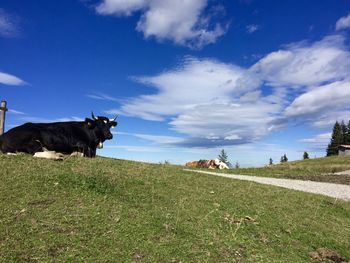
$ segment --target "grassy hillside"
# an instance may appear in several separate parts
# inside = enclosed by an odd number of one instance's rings
[[[350,156],[331,156],[333,157],[328,157],[289,162],[280,164],[276,164],[260,168],[245,168],[226,170],[222,170],[221,172],[229,173],[261,176],[286,178],[319,181],[346,184],[350,185],[350,176],[346,175],[333,175],[333,173],[342,171],[346,170],[350,170]]]
[[[329,248],[344,259],[350,259],[350,203],[326,197],[258,184],[185,172],[179,167],[146,164],[105,158],[85,159],[68,158],[62,162],[34,159],[28,155],[14,156],[0,156],[0,261],[5,262],[311,262],[310,253],[320,248]]]

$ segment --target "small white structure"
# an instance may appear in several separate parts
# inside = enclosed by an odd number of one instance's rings
[[[341,145],[339,146],[338,147],[338,155],[350,155],[350,145]]]

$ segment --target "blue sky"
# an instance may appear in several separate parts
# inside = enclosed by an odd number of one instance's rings
[[[349,120],[350,74],[350,5],[348,1],[268,1],[246,0],[229,1],[185,0],[87,0],[35,1],[1,0],[0,5],[0,99],[7,99],[9,106],[6,123],[8,129],[26,122],[43,122],[79,120],[89,116],[92,109],[98,115],[114,116],[118,114],[119,123],[113,140],[105,143],[105,147],[98,154],[112,157],[153,162],[168,160],[173,163],[182,164],[190,160],[215,158],[223,147],[227,151],[232,163],[238,162],[243,166],[258,166],[267,164],[270,156],[276,163],[285,152],[290,160],[300,159],[305,150],[312,156],[324,156],[332,126],[336,120]]]

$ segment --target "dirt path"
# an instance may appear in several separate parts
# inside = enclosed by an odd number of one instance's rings
[[[345,185],[319,182],[298,180],[288,179],[281,179],[265,177],[250,176],[244,175],[237,175],[204,171],[195,170],[187,169],[183,169],[186,171],[207,174],[224,177],[241,180],[251,181],[263,184],[273,185],[285,188],[297,190],[312,193],[324,195],[348,201],[350,201],[350,185]]]

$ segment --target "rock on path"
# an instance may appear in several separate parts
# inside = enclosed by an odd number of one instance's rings
[[[251,181],[263,184],[272,185],[281,187],[291,189],[312,193],[324,195],[331,197],[348,201],[350,201],[350,185],[346,185],[329,183],[309,181],[298,180],[290,179],[280,179],[274,178],[253,176],[241,175],[237,175],[204,171],[195,170],[187,169],[183,170],[193,172],[207,174],[224,177],[241,180]]]

